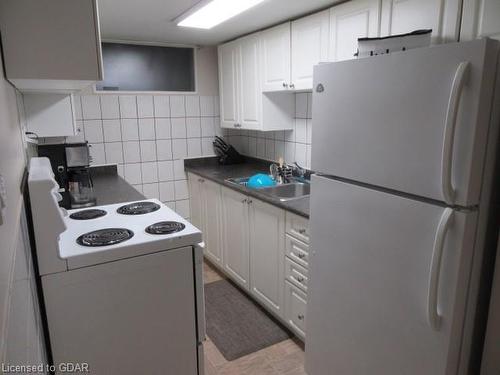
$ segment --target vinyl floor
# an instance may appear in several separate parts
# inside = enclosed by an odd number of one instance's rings
[[[293,338],[268,347],[230,362],[226,360],[211,340],[208,338],[204,345],[205,359],[205,375],[306,375],[304,368],[304,355],[303,344],[297,339]],[[209,263],[205,262],[204,267],[204,280],[205,284],[222,279],[224,276],[218,272]]]

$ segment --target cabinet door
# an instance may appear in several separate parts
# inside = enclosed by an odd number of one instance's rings
[[[249,208],[250,252],[251,290],[252,295],[272,311],[280,316],[283,315],[283,286],[285,219],[285,214],[283,210],[269,204],[256,200],[250,200]]]
[[[238,110],[237,95],[238,91],[237,84],[237,71],[238,45],[234,42],[219,46],[218,50],[219,70],[220,103],[221,126],[225,128],[233,128],[238,122]]]
[[[432,29],[432,43],[438,43],[457,41],[459,32],[461,8],[460,9],[461,0],[382,0],[381,29],[381,36],[393,35],[397,34],[406,33],[419,29]]]
[[[190,217],[191,223],[203,232],[204,242],[205,240],[205,231],[203,223],[203,212],[201,192],[201,182],[203,179],[196,175],[188,173],[188,183],[190,198]]]
[[[201,197],[204,205],[203,210],[204,233],[205,249],[205,255],[214,263],[222,267],[221,229],[221,204],[222,200],[221,193],[221,187],[220,185],[208,180],[204,180],[202,184],[202,192]]]
[[[262,85],[262,91],[279,91],[287,88],[290,83],[291,75],[291,36],[290,21],[284,24],[265,31],[261,33],[260,38],[261,69]]]
[[[262,92],[260,86],[259,38],[258,34],[254,34],[238,41],[239,45],[238,52],[238,70],[237,68],[238,80],[239,127],[246,129],[255,130],[261,128],[261,104]]]
[[[292,22],[292,42],[291,40],[292,50],[292,82],[291,87],[300,90],[312,89],[313,66],[328,59],[329,25],[329,11],[327,10]]]
[[[223,267],[229,276],[244,289],[249,290],[249,250],[248,227],[248,210],[247,197],[230,189],[222,188],[222,203],[223,211],[222,215],[223,223]]]
[[[353,0],[330,9],[330,38],[329,61],[336,61],[353,59],[356,52],[358,44],[357,39],[364,37],[376,37],[379,35],[380,15],[380,0]]]
[[[460,40],[470,40],[484,37],[488,37],[500,40],[500,1],[496,0],[464,0],[463,8],[462,25],[460,33]]]

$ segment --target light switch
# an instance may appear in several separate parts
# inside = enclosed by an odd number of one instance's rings
[[[4,217],[6,213],[7,197],[6,190],[6,186],[4,177],[0,174],[0,225],[3,225],[4,219]]]

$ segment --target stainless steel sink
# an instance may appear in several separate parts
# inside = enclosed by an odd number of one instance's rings
[[[260,192],[270,196],[278,198],[282,202],[301,198],[310,195],[310,184],[301,182],[292,182],[285,184],[279,185],[272,187],[264,188],[260,189]]]
[[[271,187],[265,187],[253,189],[250,190],[258,191],[259,193],[267,195],[269,198],[276,199],[282,202],[298,199],[305,197],[310,195],[310,183],[299,180],[294,180],[288,183],[278,185]],[[246,187],[249,179],[249,177],[242,177],[238,178],[229,178],[225,180],[226,182],[237,185]]]

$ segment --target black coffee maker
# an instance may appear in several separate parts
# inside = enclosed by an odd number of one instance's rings
[[[49,158],[56,180],[61,187],[61,194],[63,198],[60,205],[65,208],[78,208],[94,206],[96,202],[90,170],[90,164],[91,160],[88,142],[82,143],[57,144],[49,145],[38,145],[38,156],[44,156]]]

